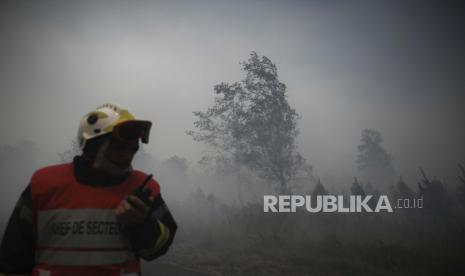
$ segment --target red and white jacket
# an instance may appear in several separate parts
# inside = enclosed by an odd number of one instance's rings
[[[74,163],[52,166],[41,169],[32,176],[30,184],[15,209],[5,233],[0,254],[0,273],[23,273],[29,271],[34,276],[65,276],[84,275],[93,276],[140,275],[140,257],[151,260],[165,253],[172,242],[177,226],[161,197],[159,184],[152,178],[147,185],[155,199],[147,220],[141,225],[131,228],[125,227],[116,220],[115,208],[142,183],[147,176],[145,173],[135,170],[112,185],[96,185],[87,179],[86,170],[77,158]],[[26,256],[33,255],[34,260],[25,262],[29,267],[15,267],[11,254],[22,254],[11,248],[11,242],[5,243],[6,239],[21,239],[17,235],[31,232],[32,244],[24,245],[23,252]],[[30,226],[30,231],[23,229],[15,234],[15,228]]]

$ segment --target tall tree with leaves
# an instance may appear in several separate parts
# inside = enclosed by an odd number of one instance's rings
[[[278,80],[277,67],[265,56],[260,57],[253,51],[247,61],[241,63],[242,69],[246,74],[245,79],[240,82],[219,84],[214,87],[215,96],[214,105],[205,112],[193,112],[198,119],[194,124],[197,130],[186,132],[196,141],[204,142],[215,150],[217,157],[231,159],[234,164],[244,166],[254,172],[261,178],[273,183],[278,191],[288,192],[290,188],[290,182],[305,165],[305,160],[296,150],[295,138],[298,134],[297,123],[299,116],[287,101],[286,86]]]
[[[363,178],[375,184],[375,186],[381,186],[386,187],[391,184],[394,180],[395,173],[393,163],[393,158],[385,149],[382,144],[383,143],[383,139],[381,135],[378,131],[371,129],[363,129],[361,139],[358,148],[359,153],[357,157],[357,162],[358,168]]]

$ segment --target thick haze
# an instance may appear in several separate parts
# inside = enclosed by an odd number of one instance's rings
[[[421,165],[431,174],[450,181],[456,181],[456,163],[465,161],[464,52],[465,46],[464,5],[435,1],[255,1],[3,1],[0,8],[0,82],[1,96],[0,123],[3,128],[0,145],[15,144],[24,139],[33,141],[40,150],[39,160],[42,166],[58,162],[58,153],[68,149],[76,133],[79,119],[87,112],[104,102],[113,101],[124,105],[137,116],[154,122],[150,144],[145,148],[161,161],[175,155],[186,157],[193,166],[200,157],[203,146],[192,141],[184,132],[193,128],[194,117],[191,111],[204,110],[213,103],[213,86],[218,83],[240,81],[243,77],[239,62],[247,59],[251,51],[267,56],[277,65],[280,78],[288,87],[289,102],[303,118],[299,122],[300,135],[298,139],[300,151],[314,167],[316,173],[324,182],[349,181],[357,173],[355,163],[361,130],[365,128],[376,128],[383,135],[385,148],[393,155],[396,171],[412,183],[419,177],[417,168]]]

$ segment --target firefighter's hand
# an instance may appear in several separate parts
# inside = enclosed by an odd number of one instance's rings
[[[128,199],[122,200],[115,210],[118,221],[128,226],[132,226],[142,224],[145,220],[148,214],[149,208],[144,202],[134,195],[130,195]],[[153,198],[150,198],[150,201],[153,202]],[[128,202],[130,199],[131,203]]]

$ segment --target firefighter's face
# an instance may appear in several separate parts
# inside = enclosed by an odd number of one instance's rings
[[[114,164],[121,168],[125,168],[131,165],[134,155],[138,151],[139,147],[139,139],[132,140],[112,139],[105,154],[106,158]]]

